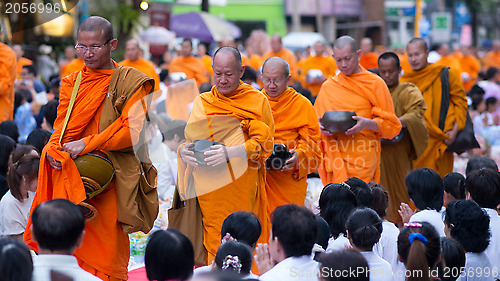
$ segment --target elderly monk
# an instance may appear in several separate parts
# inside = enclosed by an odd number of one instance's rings
[[[17,45],[13,45],[12,49],[16,55],[17,61],[17,69],[16,71],[17,79],[21,79],[21,73],[23,66],[28,65],[32,65],[33,63],[31,60],[23,57],[24,53],[24,51],[21,45],[15,44]]]
[[[311,55],[304,60],[301,67],[302,75],[303,86],[311,91],[312,95],[315,96],[318,94],[322,84],[328,77],[334,76],[337,69],[335,65],[334,61],[332,57],[326,54],[325,46],[322,42],[318,41],[313,45],[314,52],[314,56]],[[321,70],[322,74],[323,74],[321,78],[313,79],[310,77],[308,77],[308,72],[313,69]]]
[[[371,39],[366,37],[362,39],[360,43],[361,55],[359,62],[359,63],[363,68],[368,69],[374,69],[378,67],[377,63],[378,57],[373,51],[373,44]]]
[[[14,104],[14,84],[16,79],[17,63],[16,54],[9,46],[4,44],[0,42],[0,123],[7,120],[12,120],[13,116]],[[0,38],[2,33],[0,29]]]
[[[203,62],[200,58],[194,57],[192,54],[193,48],[191,39],[185,38],[181,45],[180,56],[173,59],[171,63],[168,67],[169,73],[178,72],[182,72],[186,74],[187,78],[191,79],[195,79],[198,87],[203,83],[209,82],[208,71],[207,71]]]
[[[121,61],[118,65],[123,66],[132,67],[142,72],[147,75],[155,81],[155,90],[159,90],[159,81],[160,83],[159,75],[157,74],[153,63],[142,58],[142,51],[137,40],[131,39],[126,42],[125,56],[125,60]]]
[[[244,71],[240,54],[237,49],[230,47],[222,47],[217,50],[213,58],[214,81],[215,85],[210,92],[203,93],[196,98],[193,104],[193,109],[185,129],[186,143],[179,148],[178,159],[178,186],[180,195],[186,199],[197,197],[202,214],[203,232],[203,243],[208,255],[207,264],[212,263],[220,243],[220,232],[223,220],[230,214],[240,210],[253,212],[260,218],[263,227],[260,242],[265,242],[269,236],[269,222],[265,189],[265,172],[264,162],[271,153],[273,148],[274,123],[270,106],[266,96],[249,85],[240,81]],[[194,140],[208,140],[220,143],[210,147],[211,150],[203,153],[196,158],[192,150]]]
[[[486,70],[490,67],[495,67],[500,69],[500,40],[494,40],[492,46],[492,50],[485,55],[484,60],[484,70]]]
[[[435,170],[442,177],[453,171],[453,152],[445,152],[446,148],[453,143],[458,132],[464,128],[466,120],[467,106],[466,96],[459,75],[450,68],[449,75],[450,103],[443,131],[439,127],[439,122],[442,93],[441,74],[442,70],[445,66],[437,64],[431,64],[427,62],[427,58],[429,51],[426,42],[420,38],[414,38],[408,43],[406,48],[408,59],[412,70],[405,73],[401,79],[402,82],[410,82],[416,85],[423,94],[427,107],[424,117],[429,133],[429,142],[427,147],[423,154],[415,160],[414,164],[415,168],[422,168],[426,167]]]
[[[273,211],[276,207],[291,203],[303,206],[306,197],[307,185],[306,179],[308,173],[316,170],[321,160],[321,150],[319,146],[319,141],[321,137],[316,115],[313,107],[310,101],[292,88],[287,86],[290,79],[288,62],[278,57],[272,57],[264,62],[262,69],[262,80],[264,84],[263,92],[267,97],[270,103],[275,123],[275,129],[274,140],[275,144],[285,144],[292,156],[285,162],[285,166],[280,170],[268,170],[266,177],[266,192],[269,204],[269,212]]]
[[[410,205],[410,200],[404,181],[406,174],[413,169],[413,161],[423,153],[428,143],[428,132],[425,124],[424,115],[426,108],[425,100],[416,86],[410,83],[399,83],[399,75],[401,72],[401,66],[398,56],[392,52],[387,52],[379,56],[378,65],[379,74],[386,84],[390,91],[392,98],[396,115],[402,123],[402,137],[397,140],[387,141],[382,141],[381,160],[381,178],[380,183],[387,189],[389,197],[389,208],[387,214],[389,220],[393,222],[401,222],[398,211],[401,201]]]
[[[271,50],[266,53],[263,58],[264,60],[268,58],[276,56],[281,58],[288,62],[290,68],[290,72],[293,79],[298,79],[298,73],[297,64],[295,56],[292,51],[284,47],[283,47],[281,34],[276,34],[271,37],[270,44]]]
[[[125,225],[122,203],[123,195],[135,196],[124,193],[128,182],[135,186],[143,169],[132,148],[134,135],[138,134],[142,126],[141,118],[132,111],[134,105],[142,105],[138,101],[153,90],[154,81],[143,73],[132,68],[122,67],[111,59],[111,51],[116,49],[118,41],[113,38],[113,30],[110,22],[100,17],[88,17],[78,28],[76,49],[85,62],[85,66],[81,71],[64,77],[61,83],[60,100],[57,117],[54,126],[54,132],[41,154],[38,187],[31,210],[42,202],[56,198],[65,198],[79,205],[84,201],[94,207],[98,213],[94,220],[87,222],[82,246],[74,252],[80,266],[85,270],[104,280],[126,280],[129,257],[129,241],[127,232],[133,231]],[[78,155],[82,155],[93,151],[106,152],[116,171],[113,180],[102,193],[87,200],[83,183],[74,161]],[[77,95],[61,141],[59,142],[73,89],[77,89]],[[23,238],[32,249],[37,249],[30,230],[31,220],[28,225]],[[152,221],[150,225],[141,229],[146,232],[152,227]],[[151,202],[157,213],[158,205]],[[149,207],[139,210],[147,213]],[[81,84],[77,85],[81,74]]]
[[[380,138],[393,138],[401,131],[401,123],[395,115],[393,104],[388,88],[380,77],[368,71],[359,65],[359,58],[362,51],[357,49],[356,42],[352,37],[344,36],[337,39],[334,44],[333,57],[340,72],[337,76],[329,78],[322,86],[315,103],[316,115],[321,118],[326,111],[336,110],[341,111],[353,111],[357,114],[352,118],[358,122],[344,133],[331,133],[327,131],[320,125],[322,136],[321,148],[324,154],[324,159],[318,170],[323,184],[344,182],[351,177],[357,177],[366,182],[372,181],[379,182],[380,178]]]

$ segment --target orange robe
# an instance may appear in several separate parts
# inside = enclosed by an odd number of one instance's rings
[[[290,75],[291,75],[293,79],[298,79],[298,69],[296,59],[294,53],[290,50],[286,48],[282,47],[280,51],[278,52],[269,51],[264,55],[264,59],[262,60],[264,61],[269,58],[274,56],[279,57],[283,59],[288,62],[290,69]]]
[[[435,63],[444,66],[450,67],[450,69],[455,71],[456,73],[460,75],[463,72],[460,61],[455,55],[450,55],[446,56],[443,56]]]
[[[325,112],[330,110],[353,111],[359,116],[376,120],[379,129],[375,131],[367,129],[353,135],[337,134],[330,136],[322,135],[321,147],[324,154],[324,159],[318,170],[323,184],[344,182],[350,177],[357,177],[366,182],[372,181],[380,182],[380,138],[393,138],[401,131],[401,123],[395,115],[392,99],[389,91],[384,81],[378,76],[362,68],[361,72],[347,76],[341,73],[334,77],[330,77],[323,85],[318,95],[314,106],[318,117],[322,117]]]
[[[173,59],[171,63],[168,67],[169,73],[178,72],[182,72],[186,74],[187,78],[192,79],[193,77],[196,81],[198,89],[202,83],[209,82],[209,75],[202,60],[198,58],[193,56],[185,57],[180,56]]]
[[[306,197],[307,187],[306,179],[308,174],[316,170],[322,158],[319,142],[321,136],[317,119],[314,109],[310,101],[292,88],[288,88],[287,90],[277,97],[271,97],[266,94],[265,90],[262,91],[267,96],[272,110],[275,126],[274,142],[277,144],[285,144],[289,149],[294,149],[298,155],[298,163],[294,168],[284,171],[267,171],[266,180],[266,192],[269,204],[269,215],[276,207],[291,203],[303,206]]]
[[[61,78],[63,78],[74,72],[80,71],[85,65],[84,60],[81,58],[76,58],[66,65],[61,67]]]
[[[262,234],[258,243],[265,243],[269,237],[269,229],[270,225],[267,210],[267,202],[265,190],[265,172],[264,161],[271,154],[273,147],[274,124],[271,109],[268,101],[263,93],[240,81],[240,85],[231,96],[227,97],[221,94],[214,86],[210,92],[202,93],[194,102],[193,109],[184,132],[188,143],[198,139],[204,139],[220,142],[229,147],[243,144],[247,152],[247,158],[243,159],[233,158],[228,163],[213,167],[207,167],[199,166],[195,168],[185,164],[178,156],[178,186],[181,197],[186,199],[197,197],[201,208],[204,235],[203,242],[208,254],[207,263],[211,263],[220,244],[220,232],[223,221],[229,214],[240,210],[254,212],[262,222]]]
[[[195,99],[199,94],[198,88],[194,79],[190,79],[182,82],[171,84],[173,85],[168,86],[167,97],[165,102],[166,112],[173,120],[177,119],[181,119],[187,121],[189,117],[190,113],[190,107]]]
[[[445,123],[444,131],[439,128],[439,121],[441,101],[442,96],[441,73],[444,66],[436,64],[431,64],[419,71],[410,71],[405,73],[401,79],[402,82],[410,82],[416,85],[423,94],[427,107],[424,117],[429,134],[429,142],[425,151],[414,163],[415,168],[422,168],[426,167],[435,170],[442,177],[453,171],[453,152],[445,152],[447,146],[443,141],[449,137],[444,133],[453,129],[455,123],[457,123],[459,131],[464,128],[466,119],[467,105],[466,96],[458,74],[454,71],[449,71],[450,99],[450,104]]]
[[[253,67],[252,68],[258,72],[264,61],[263,61],[262,57],[256,54],[251,54],[249,60],[249,66]]]
[[[31,65],[34,63],[31,60],[23,57],[21,57],[17,62],[17,79],[21,79],[21,71],[22,73],[23,66],[27,65]]]
[[[317,69],[322,71],[326,79],[330,77],[335,76],[337,68],[335,62],[331,56],[310,56],[302,63],[301,70],[301,79],[303,87],[309,89],[314,97],[319,93],[321,86],[323,82],[314,84],[309,84],[306,80],[307,72],[312,69]]]
[[[0,42],[0,123],[4,121],[13,119],[14,99],[14,84],[16,79],[17,63],[16,56],[13,50],[9,46],[4,44]]]
[[[368,53],[369,54],[362,53],[359,62],[359,64],[366,69],[371,69],[378,68],[378,56],[376,53],[372,52]]]
[[[485,72],[489,67],[495,67],[500,69],[500,51],[494,52],[495,51],[491,51],[487,53],[484,59],[484,68]]]
[[[412,69],[409,63],[407,58],[407,54],[406,53],[403,55],[398,55],[399,59],[400,59],[400,63],[404,73],[412,70]]]
[[[213,75],[212,61],[212,57],[209,56],[205,54],[205,55],[202,56],[201,60],[202,60],[205,67],[205,68],[210,75],[211,78]]]
[[[461,66],[463,71],[469,74],[470,80],[466,81],[464,81],[464,89],[466,92],[469,91],[476,82],[477,76],[481,69],[481,66],[479,60],[475,57],[471,55],[466,55],[468,56],[463,56],[460,61],[461,61]]]
[[[126,59],[120,62],[119,65],[124,66],[132,67],[142,72],[147,75],[155,81],[155,86],[154,91],[159,90],[159,84],[160,80],[159,76],[156,72],[155,68],[152,62],[146,60],[140,57],[137,59],[139,60],[133,61]]]
[[[103,131],[99,134],[99,123],[113,70],[91,69],[84,67],[82,71],[82,80],[68,124],[61,143],[65,143],[82,139],[85,143],[86,147],[79,155],[85,154],[94,150],[107,151],[124,149],[132,145],[131,135],[137,133],[138,128],[129,126],[133,116],[128,117],[127,113],[134,101],[150,92],[152,86],[145,84],[137,90],[124,107],[122,115]],[[85,224],[85,236],[81,247],[77,249],[74,254],[82,268],[104,280],[126,280],[129,257],[129,242],[128,235],[123,231],[122,226],[117,220],[117,192],[114,179],[102,194],[86,201],[97,209],[99,215],[93,220]],[[41,155],[38,188],[32,206],[32,210],[41,203],[56,198],[65,198],[75,203],[79,203],[86,199],[83,184],[75,164],[68,153],[62,151],[59,140],[72,91],[77,75],[73,73],[62,80],[58,113],[54,126],[55,130]],[[30,228],[31,220],[29,220],[24,237],[25,242],[33,249],[37,250],[37,245],[32,239]],[[62,170],[54,170],[45,158],[47,153],[62,163]]]

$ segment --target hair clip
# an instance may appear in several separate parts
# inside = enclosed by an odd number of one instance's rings
[[[238,241],[234,238],[228,233],[226,233],[226,235],[222,238],[221,245],[229,241],[232,241],[236,242]]]
[[[222,269],[225,270],[231,267],[238,273],[242,272],[241,271],[242,264],[241,263],[238,256],[235,256],[227,255],[223,261]]]
[[[351,188],[347,183],[343,182],[339,184],[349,189],[350,191]]]
[[[417,239],[421,241],[424,245],[427,245],[428,241],[428,240],[425,236],[420,233],[411,233],[408,238],[411,245],[415,239]]]
[[[422,226],[422,224],[421,223],[411,222],[407,222],[409,223],[404,223],[404,227],[412,227],[421,228]]]

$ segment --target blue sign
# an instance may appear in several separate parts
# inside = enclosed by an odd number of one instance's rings
[[[455,5],[455,27],[460,29],[463,25],[470,24],[471,19],[471,15],[465,3],[461,2],[457,2]]]

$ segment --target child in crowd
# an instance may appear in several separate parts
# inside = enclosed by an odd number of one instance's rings
[[[399,212],[402,218],[403,222],[427,222],[434,226],[441,237],[445,237],[444,229],[444,225],[441,214],[443,203],[444,190],[443,187],[443,181],[437,172],[428,168],[423,168],[411,172],[405,177],[405,182],[411,202],[417,207],[415,214],[411,209],[408,204],[402,203]]]
[[[461,275],[457,280],[475,280],[479,281],[484,280],[494,280],[493,276],[498,277],[498,268],[493,268],[485,251],[490,242],[489,219],[488,215],[483,211],[477,203],[471,200],[451,201],[446,209],[445,220],[447,237],[453,238],[461,244],[466,252],[465,274]],[[477,269],[481,269],[479,272]]]
[[[253,278],[258,279],[258,276],[250,272],[252,265],[252,252],[251,248],[243,243],[238,242],[234,241],[228,241],[220,246],[215,257],[214,264],[214,269],[223,271],[228,270],[233,271],[241,275],[241,279],[248,279]]]
[[[328,253],[334,250],[340,250],[350,245],[349,241],[346,236],[346,232],[345,223],[349,214],[357,207],[357,200],[355,194],[350,190],[348,185],[344,183],[340,184],[333,183],[326,185],[320,196],[319,203],[321,217],[325,219],[329,225],[331,237],[329,241],[326,251]]]
[[[347,236],[351,244],[354,249],[360,251],[367,261],[370,269],[370,281],[384,281],[393,280],[393,273],[390,264],[375,253],[372,250],[375,244],[379,241],[382,231],[382,221],[374,210],[367,208],[359,209],[353,212],[348,218],[346,224],[347,232]]]
[[[439,278],[443,281],[455,281],[462,273],[465,266],[465,251],[460,243],[453,239],[448,237],[441,237],[440,243],[441,253],[441,259],[438,266],[439,274]]]
[[[10,236],[21,240],[28,220],[30,210],[38,184],[38,170],[40,161],[40,157],[34,148],[30,146],[22,145],[15,149],[10,158],[9,163],[9,170],[7,176],[9,190],[2,198],[0,202],[0,236]]]
[[[369,267],[368,263],[362,254],[355,250],[351,249],[342,249],[322,256],[320,260],[320,274],[319,281],[369,281]],[[340,274],[334,274],[337,272],[354,272],[357,274],[347,274],[343,276]]]
[[[446,175],[443,179],[444,195],[443,199],[445,207],[450,202],[456,200],[461,200],[465,199],[465,177],[459,173],[453,172]]]
[[[417,274],[407,274],[406,281],[433,281],[433,277],[431,275],[431,270],[435,268],[440,256],[440,239],[439,235],[433,226],[426,222],[413,222],[411,223],[405,223],[405,227],[401,229],[401,231],[398,237],[398,257],[405,265],[407,272],[419,273]]]

